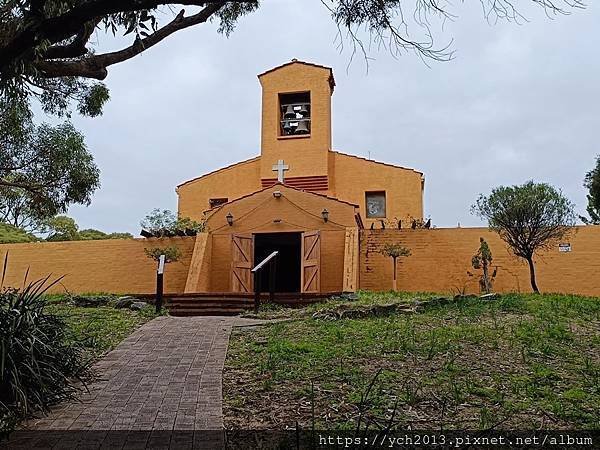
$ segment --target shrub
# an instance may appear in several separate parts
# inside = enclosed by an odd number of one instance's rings
[[[0,243],[20,243],[33,242],[37,240],[35,236],[31,234],[26,231],[12,225],[5,223],[0,223]]]
[[[178,261],[181,256],[181,252],[178,248],[174,246],[168,247],[161,247],[145,248],[144,251],[147,257],[152,259],[158,262],[161,255],[165,254],[165,262],[168,263]]]
[[[49,287],[58,281],[48,284],[49,277],[28,284],[22,289],[5,288],[0,293],[0,434],[9,433],[19,421],[31,416],[34,412],[47,412],[52,405],[62,401],[74,399],[79,390],[74,381],[84,382],[91,374],[90,364],[84,355],[83,348],[69,340],[67,326],[60,317],[45,312],[45,302],[43,295]]]
[[[380,251],[382,255],[393,258],[393,290],[397,292],[397,266],[396,262],[399,257],[406,257],[411,256],[411,250],[403,246],[399,243],[386,243]]]

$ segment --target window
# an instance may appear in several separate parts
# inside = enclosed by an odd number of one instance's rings
[[[213,198],[209,200],[209,206],[211,209],[221,205],[228,202],[228,198]]]
[[[302,92],[298,93],[279,94],[280,116],[280,136],[309,135],[311,130],[311,115],[310,92]]]
[[[386,218],[386,200],[385,191],[379,191],[377,192],[366,192],[366,218]]]

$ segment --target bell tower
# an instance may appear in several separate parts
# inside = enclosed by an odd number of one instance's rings
[[[266,187],[282,179],[286,184],[303,189],[314,191],[325,191],[329,190],[328,164],[329,152],[331,148],[331,98],[335,84],[331,68],[294,60],[290,62],[258,75],[262,88],[261,155],[261,164],[260,173],[262,186]]]

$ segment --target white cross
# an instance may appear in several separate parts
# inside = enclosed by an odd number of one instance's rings
[[[285,171],[289,170],[289,166],[284,164],[284,160],[278,160],[277,164],[272,166],[272,170],[277,172],[278,174],[278,182],[283,183],[284,181],[284,171]]]

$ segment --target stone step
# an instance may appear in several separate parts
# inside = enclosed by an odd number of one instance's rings
[[[177,316],[212,315],[233,315],[240,314],[254,307],[254,294],[250,293],[208,293],[165,294],[165,304],[171,315]],[[314,303],[320,302],[328,297],[338,293],[313,293],[309,294],[291,293],[276,293],[274,301],[279,304],[292,307],[299,307]],[[269,300],[269,293],[261,293],[261,302],[265,302]]]

